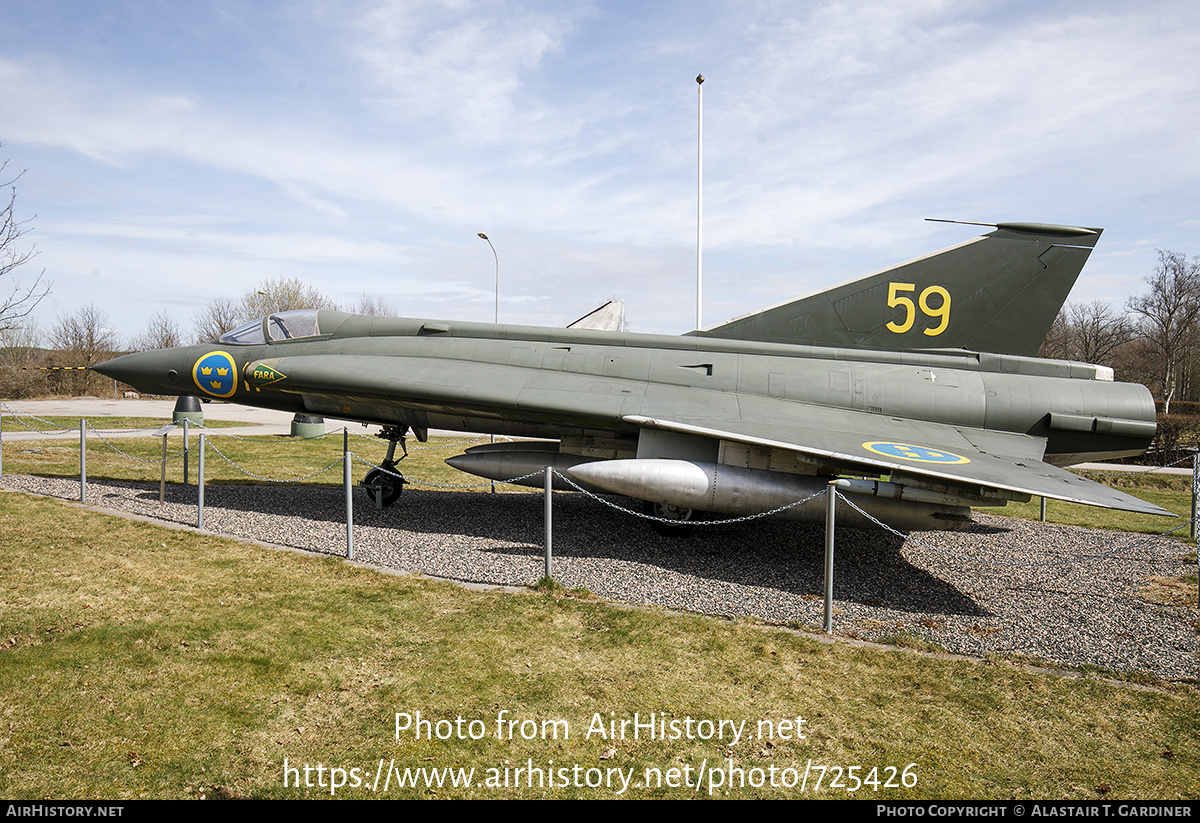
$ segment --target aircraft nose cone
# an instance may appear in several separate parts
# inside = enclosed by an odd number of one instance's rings
[[[129,354],[92,366],[92,370],[134,387],[140,392],[173,394],[180,390],[176,387],[182,384],[175,357],[168,351],[148,351]]]

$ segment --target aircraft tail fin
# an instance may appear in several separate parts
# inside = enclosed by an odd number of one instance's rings
[[[784,303],[691,334],[700,336],[810,345],[897,350],[958,348],[1014,355],[1035,356],[1103,229],[1046,224],[994,223],[995,230],[977,238],[810,296]]]

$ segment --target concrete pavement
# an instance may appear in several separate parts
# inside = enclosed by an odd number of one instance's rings
[[[48,437],[77,435],[77,428],[47,435],[42,432],[52,429],[31,418],[57,416],[88,419],[96,429],[104,429],[104,417],[134,417],[159,419],[164,424],[171,423],[175,400],[109,399],[82,397],[58,400],[32,400],[4,401],[3,415],[20,417],[26,425],[41,431],[3,432],[3,440],[16,442],[43,439]],[[245,426],[223,427],[214,432],[243,436],[254,435],[290,435],[292,413],[256,408],[225,402],[202,403],[205,420],[244,422]],[[356,433],[373,434],[380,428],[355,422],[326,419],[326,432],[332,432],[346,426]],[[105,432],[105,437],[151,437],[152,430]],[[181,428],[171,434],[182,434]]]

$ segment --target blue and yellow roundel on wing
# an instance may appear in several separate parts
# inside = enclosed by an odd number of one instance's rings
[[[221,398],[229,398],[235,393],[237,385],[236,366],[231,355],[223,351],[215,351],[205,355],[196,362],[192,372],[194,382],[204,393]]]
[[[971,462],[969,458],[947,451],[912,444],[880,441],[862,443],[863,447],[874,453],[888,457],[917,462],[947,464],[963,464]]]

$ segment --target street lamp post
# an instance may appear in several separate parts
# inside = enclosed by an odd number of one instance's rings
[[[702,186],[703,107],[702,85],[704,81],[703,75],[698,73],[696,80],[698,91],[698,153],[697,176],[697,197],[698,201],[697,216],[697,247],[696,326],[697,330],[702,328],[702,225],[703,209]]]
[[[478,236],[486,241],[493,252],[495,263],[495,292],[494,315],[494,322],[498,324],[498,307],[499,279],[498,256],[494,247],[486,233],[482,232],[477,232]]]
[[[483,232],[477,232],[478,236],[486,241],[493,252],[495,263],[495,290],[494,313],[494,323],[498,324],[498,309],[499,279],[498,256],[494,247],[487,234]],[[490,493],[495,494],[495,481],[494,478],[491,482]],[[489,442],[495,444],[495,436],[491,435]]]

